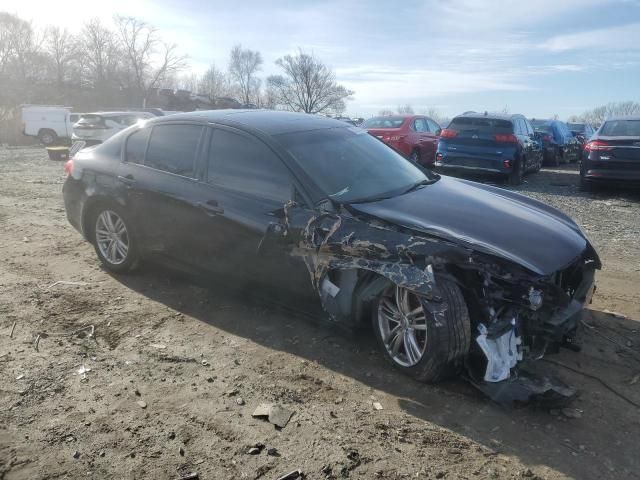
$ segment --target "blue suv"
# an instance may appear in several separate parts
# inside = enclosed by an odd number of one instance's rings
[[[436,155],[435,168],[440,171],[466,171],[482,173],[500,174],[508,178],[510,183],[516,185],[522,183],[524,174],[530,171],[538,172],[542,165],[542,151],[541,146],[529,121],[522,115],[499,115],[469,112],[454,118],[446,129],[442,130]]]

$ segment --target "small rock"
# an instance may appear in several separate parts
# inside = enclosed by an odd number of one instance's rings
[[[248,450],[248,454],[252,455],[256,455],[260,454],[260,449],[256,447],[252,447]]]
[[[338,397],[337,399],[336,397],[335,404],[339,404],[343,402],[344,401],[343,397]]]
[[[134,394],[137,396],[141,396],[141,395],[140,391],[136,388],[134,391]]]
[[[99,454],[100,457],[104,457],[105,455],[105,451],[100,451]]]
[[[529,468],[528,468],[523,471],[522,470],[521,476],[526,478],[533,477],[533,471]]]
[[[582,418],[583,414],[582,411],[575,408],[563,408],[561,411],[564,416],[568,418],[577,419]]]
[[[175,439],[176,435],[175,432],[171,431],[168,435],[168,439],[171,440]]]
[[[208,366],[209,364],[206,360],[202,360],[201,362],[202,366]]]
[[[373,402],[373,406],[374,410],[383,410],[383,406],[378,402]]]
[[[440,479],[445,477],[446,476],[446,472],[440,471],[435,474],[435,478]]]
[[[147,406],[146,402],[140,400],[136,402],[140,408],[145,409],[147,408]]]
[[[75,459],[78,459],[81,455],[79,451],[76,450],[73,455],[74,460]]]
[[[243,401],[242,397],[238,397],[236,400],[237,405],[241,406],[245,404],[244,399]]]
[[[277,457],[281,456],[280,455],[276,448],[272,448],[274,447],[267,449],[267,455]]]
[[[209,383],[213,383],[214,381],[214,377],[209,377],[205,380]]]
[[[185,455],[185,451],[183,447],[181,447],[183,446],[179,447],[179,454],[180,456],[184,456]]]

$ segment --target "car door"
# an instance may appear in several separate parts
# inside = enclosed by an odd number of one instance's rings
[[[431,119],[427,118],[426,120],[428,128],[428,135],[427,139],[428,145],[428,155],[425,161],[425,165],[432,166],[435,161],[435,155],[436,155],[439,138],[439,135],[441,131],[441,127],[437,123]]]
[[[429,151],[428,138],[428,126],[426,121],[423,117],[418,117],[413,120],[412,124],[412,128],[414,139],[412,143],[417,148],[420,153],[420,160],[422,164],[425,160],[429,157],[428,149]]]
[[[278,223],[284,214],[284,205],[295,198],[294,178],[279,156],[263,141],[244,131],[225,126],[216,126],[210,133],[206,158],[206,167],[202,178],[200,194],[204,195],[201,202],[214,197],[220,213],[211,215],[203,225],[202,234],[203,241],[198,248],[210,269],[220,274],[254,284],[265,286],[277,297],[285,291],[309,296],[311,289],[308,271],[302,260],[285,254],[286,249],[277,249],[266,254],[258,250],[271,223]]]
[[[136,232],[141,238],[141,243],[148,252],[164,255],[182,261],[187,260],[194,243],[193,232],[197,232],[202,214],[195,194],[197,182],[196,175],[196,161],[201,152],[201,140],[204,130],[203,125],[184,123],[165,123],[137,130],[125,140],[124,157],[118,171],[118,181],[127,192],[127,203],[135,219]]]

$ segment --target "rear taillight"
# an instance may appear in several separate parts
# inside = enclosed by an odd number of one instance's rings
[[[511,134],[498,134],[493,136],[496,142],[503,143],[517,143],[518,141],[517,137],[515,135]]]
[[[443,138],[453,138],[457,136],[458,134],[458,132],[454,130],[450,129],[443,129],[440,134],[440,137]]]
[[[614,147],[608,143],[604,141],[598,140],[588,142],[584,147],[584,151],[606,151],[610,150]]]
[[[73,159],[69,159],[64,165],[64,171],[67,176],[71,176],[73,173],[73,168],[74,166]]]

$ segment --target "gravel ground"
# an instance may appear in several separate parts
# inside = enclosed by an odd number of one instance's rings
[[[48,161],[42,149],[35,149],[0,150],[0,413],[0,479],[103,478],[183,478],[196,473],[200,479],[275,479],[299,467],[309,479],[489,478],[586,478],[601,479],[640,478],[637,446],[640,442],[640,334],[639,261],[640,195],[610,191],[587,194],[577,192],[576,166],[541,171],[516,190],[556,206],[578,220],[593,240],[604,262],[594,303],[584,318],[593,328],[585,331],[582,353],[561,352],[542,364],[582,392],[571,408],[560,412],[531,408],[506,409],[496,406],[460,379],[429,387],[400,376],[378,355],[371,333],[348,337],[315,320],[306,318],[214,283],[204,283],[152,266],[133,276],[111,276],[100,268],[93,251],[66,222],[60,192],[63,179],[61,164]],[[250,414],[263,402],[281,404],[295,413],[282,430]]]

